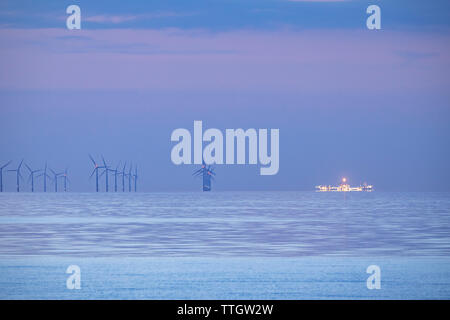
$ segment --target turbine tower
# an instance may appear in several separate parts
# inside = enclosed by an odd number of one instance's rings
[[[132,171],[132,164],[130,163],[129,173],[127,174],[128,178],[128,186],[129,188],[128,187],[129,190],[127,191],[131,192],[131,187]]]
[[[90,154],[89,155],[89,156],[94,165],[94,168],[90,176],[90,179],[95,172],[96,176],[96,192],[99,192],[99,188],[98,177],[99,179],[98,169],[102,168],[104,167],[99,166]]]
[[[3,192],[3,169],[7,167],[11,162],[10,160],[9,162],[8,162],[4,165],[1,167],[0,168],[0,192]]]
[[[133,175],[134,179],[134,192],[138,191],[137,190],[137,177],[138,179],[137,170],[137,164],[135,167],[135,174]]]
[[[34,192],[34,174],[42,170],[32,170],[25,162],[25,165],[30,172],[28,181],[30,182],[31,179],[31,192]]]
[[[104,173],[105,174],[106,192],[110,191],[109,190],[109,181],[108,179],[109,175],[109,171],[115,171],[111,169],[110,169],[105,160],[103,156],[102,155],[102,159],[104,166],[101,168],[104,168],[104,170],[101,174],[101,177]]]
[[[121,172],[118,173],[122,176],[122,192],[125,192],[125,177],[126,175],[125,170],[126,166],[126,162],[125,161],[123,168]]]
[[[203,160],[202,167],[193,173],[193,176],[198,177],[198,176],[202,176],[203,182],[203,191],[211,191],[211,180],[214,180],[214,176],[216,175],[211,166],[207,166]]]
[[[67,182],[71,180],[68,177],[68,168],[66,168],[63,175],[64,181],[64,192],[67,192]]]
[[[116,169],[112,170],[111,170],[114,174],[114,191],[117,192],[117,176],[121,173],[118,170],[120,163],[119,161],[119,163],[116,167]]]
[[[20,179],[22,179],[22,177],[20,173],[20,170],[23,162],[23,158],[19,165],[17,169],[12,169],[7,171],[14,172],[16,172],[16,180],[17,188],[17,192],[20,192]]]

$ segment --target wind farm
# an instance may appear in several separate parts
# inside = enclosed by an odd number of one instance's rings
[[[50,168],[46,160],[43,167],[37,167],[32,165],[29,161],[25,162],[23,158],[14,166],[12,159],[1,164],[0,169],[0,192],[12,191],[17,192],[48,192],[49,182],[54,192],[67,192],[71,183],[71,179],[69,179],[69,168],[67,167],[63,170],[59,170],[52,166]],[[91,154],[87,154],[93,166],[91,173],[86,178],[91,181],[95,179],[94,191],[98,192],[102,191],[107,192],[119,192],[119,185],[121,179],[121,191],[137,192],[138,186],[138,167],[130,162],[125,162],[119,161],[114,169],[102,154],[100,157],[101,163],[97,162]],[[25,184],[22,174],[23,165],[28,171],[28,176]],[[14,184],[12,182],[14,177]]]
[[[118,162],[115,169],[111,169],[103,155],[101,157],[103,165],[99,165],[95,160],[93,156],[89,154],[89,157],[94,166],[92,173],[91,171],[90,179],[95,175],[95,192],[100,192],[100,178],[105,177],[104,182],[104,192],[110,192],[110,173],[114,179],[114,192],[118,192],[118,177],[121,176],[122,184],[122,192],[125,192],[125,178],[128,178],[128,192],[132,192],[132,183],[134,183],[134,192],[137,192],[137,166],[134,167],[136,173],[132,174],[133,167],[131,162],[128,168],[128,174],[127,171],[127,162],[125,162],[120,172],[119,168],[121,164],[121,161]],[[103,170],[100,173],[99,170]]]

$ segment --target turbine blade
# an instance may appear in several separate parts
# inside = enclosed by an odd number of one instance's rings
[[[88,154],[89,158],[90,158],[94,165],[95,167],[96,163],[95,160],[93,158],[90,154]]]
[[[33,171],[26,163],[24,165],[27,167],[30,172],[34,172]]]
[[[0,168],[2,169],[8,166],[12,161],[11,160],[9,161],[4,165]]]

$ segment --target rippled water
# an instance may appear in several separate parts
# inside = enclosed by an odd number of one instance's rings
[[[448,256],[450,252],[450,193],[327,193],[305,192],[213,192],[209,193],[84,193],[4,193],[0,194],[0,255],[27,255],[105,257],[135,256],[139,257],[196,256],[200,257],[223,256],[231,257],[266,256],[286,257],[335,255],[356,256]]]

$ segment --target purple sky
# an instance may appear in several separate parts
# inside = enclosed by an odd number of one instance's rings
[[[257,166],[218,166],[215,190],[313,190],[316,184],[334,184],[345,174],[353,185],[365,181],[372,183],[380,190],[450,191],[450,108],[449,104],[450,32],[446,26],[414,28],[408,26],[369,31],[362,24],[360,28],[338,27],[316,27],[302,28],[286,25],[270,27],[239,27],[218,29],[206,26],[184,28],[178,25],[161,28],[122,26],[142,18],[126,12],[86,14],[88,22],[107,25],[101,28],[87,27],[81,30],[66,30],[63,18],[60,27],[17,26],[9,22],[0,24],[0,133],[1,163],[12,160],[15,166],[23,156],[32,167],[42,167],[45,160],[59,172],[69,165],[72,176],[71,190],[93,191],[94,181],[87,180],[91,169],[87,154],[91,153],[99,158],[102,153],[114,167],[120,160],[137,162],[141,173],[140,190],[145,191],[198,190],[201,183],[190,176],[195,166],[175,166],[170,162],[171,130],[182,127],[192,130],[193,120],[203,120],[206,128],[280,128],[280,170],[277,176],[261,177]],[[193,13],[185,7],[184,11],[158,11],[143,14],[158,19],[180,19]],[[5,178],[8,191],[14,188],[13,175],[8,173]]]

